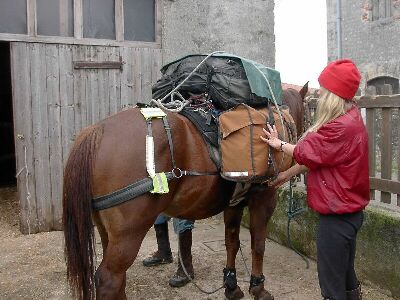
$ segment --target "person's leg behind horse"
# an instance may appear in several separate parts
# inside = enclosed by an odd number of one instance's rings
[[[355,244],[357,233],[362,223],[362,212],[342,215],[320,215],[320,219],[317,236],[317,264],[318,274],[322,297],[325,299],[344,300],[348,300],[346,290],[355,290],[358,286],[358,281],[354,269]]]
[[[175,287],[181,287],[187,284],[190,280],[186,274],[182,266],[181,261],[182,260],[184,268],[192,280],[194,277],[194,270],[192,262],[192,256],[191,252],[192,242],[192,230],[194,227],[194,221],[183,219],[173,218],[174,231],[178,236],[178,241],[179,253],[181,257],[178,256],[178,268],[176,272],[169,281],[170,286]]]
[[[262,185],[254,185],[249,193],[249,204],[248,204],[250,216],[251,250],[252,248],[252,268],[249,291],[256,299],[263,300],[273,300],[274,298],[264,287],[265,277],[263,273],[263,261],[265,249],[266,232],[266,226],[273,213],[276,206],[276,197],[274,188],[268,188]]]
[[[154,227],[156,234],[157,246],[158,246],[157,250],[148,257],[143,260],[143,265],[147,267],[154,266],[171,263],[173,262],[172,254],[170,246],[168,227],[168,220],[171,219],[163,214],[160,214],[154,223]]]
[[[239,203],[238,205],[229,207],[224,210],[225,236],[225,243],[227,258],[226,266],[223,271],[224,275],[225,297],[230,300],[239,299],[244,298],[244,294],[240,288],[237,284],[237,278],[236,273],[235,262],[236,256],[239,250],[240,244],[239,233],[240,235],[240,227],[243,211],[243,206]]]

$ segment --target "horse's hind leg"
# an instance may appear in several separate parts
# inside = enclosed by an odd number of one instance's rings
[[[224,270],[224,274],[225,296],[230,300],[243,298],[244,295],[237,283],[235,264],[236,256],[240,246],[239,234],[240,232],[240,225],[243,212],[243,207],[239,207],[228,207],[224,212],[225,234],[225,243],[227,256],[227,260],[226,267]]]
[[[252,295],[254,295],[255,299],[264,300],[273,300],[274,298],[264,287],[264,282],[265,278],[263,274],[263,261],[265,249],[266,231],[266,225],[271,217],[275,208],[276,204],[275,189],[270,188],[260,192],[252,193],[249,198],[250,226],[251,239],[252,257],[252,271],[249,290]]]
[[[107,248],[104,252],[105,254],[101,263],[96,272],[96,299],[107,300],[114,300],[126,299],[125,289],[126,281],[126,271],[132,264],[136,257],[144,237],[149,228],[138,228],[136,231],[118,235],[109,239]]]

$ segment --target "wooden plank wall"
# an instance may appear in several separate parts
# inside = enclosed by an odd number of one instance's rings
[[[21,171],[18,176],[18,189],[21,211],[21,232],[30,233],[61,229],[62,208],[61,203],[63,168],[67,160],[69,151],[76,135],[81,129],[123,109],[135,105],[138,99],[148,101],[151,97],[151,86],[160,76],[161,63],[161,49],[70,45],[15,42],[11,44],[11,60],[17,169]],[[73,69],[73,61],[118,61],[121,56],[124,63],[123,69]]]

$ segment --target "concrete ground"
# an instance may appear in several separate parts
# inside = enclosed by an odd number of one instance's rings
[[[15,199],[15,188],[2,188],[0,194],[0,299],[16,300],[21,299],[71,299],[65,279],[65,268],[63,254],[63,239],[62,232],[43,233],[25,236],[18,232],[18,205]],[[174,255],[174,263],[157,267],[145,268],[141,262],[147,255],[156,249],[156,243],[154,229],[150,230],[143,243],[137,259],[128,271],[127,284],[127,291],[128,299],[224,299],[223,289],[212,295],[204,294],[191,284],[179,289],[169,287],[168,279],[176,270],[177,241],[170,225],[171,243]],[[315,262],[311,261],[309,269],[305,269],[305,262],[292,251],[268,239],[266,245],[264,272],[266,279],[266,288],[278,299],[314,300],[321,299],[318,286],[317,274]],[[196,283],[204,289],[211,290],[220,287],[222,283],[222,271],[225,262],[224,229],[222,219],[218,216],[213,218],[196,222],[194,233],[193,257]],[[245,299],[252,299],[248,293],[248,277],[245,266],[239,252],[237,259],[237,269],[239,285],[245,293]],[[250,268],[250,237],[247,229],[241,228],[241,241],[246,265]],[[378,290],[364,287],[365,300],[388,300],[392,299],[379,292]],[[97,246],[98,260],[101,261],[101,247],[99,238],[97,238]]]

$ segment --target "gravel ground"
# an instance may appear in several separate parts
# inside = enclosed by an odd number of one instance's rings
[[[71,299],[66,283],[65,268],[63,254],[63,239],[62,232],[41,233],[27,236],[19,233],[18,226],[18,206],[15,187],[0,188],[0,299]],[[127,284],[127,291],[128,299],[224,299],[223,289],[212,295],[204,294],[191,284],[179,289],[169,288],[168,279],[176,271],[176,251],[177,241],[170,225],[171,243],[175,258],[174,263],[158,267],[146,268],[140,262],[155,249],[156,243],[154,231],[150,230],[143,243],[137,259],[128,271]],[[311,261],[310,268],[305,270],[305,265],[301,258],[292,251],[272,241],[267,240],[264,267],[264,273],[266,277],[266,286],[275,297],[275,299],[320,300],[316,267],[315,262]],[[220,287],[222,283],[222,270],[225,262],[224,233],[221,217],[216,217],[196,222],[194,233],[193,257],[195,272],[195,282],[204,289],[211,290]],[[239,285],[245,293],[245,299],[252,299],[247,292],[249,277],[240,253],[237,258],[237,269]],[[242,228],[241,240],[244,257],[247,266],[251,266],[250,255],[250,237],[247,229]],[[391,298],[374,289],[365,287],[364,294],[366,300],[390,300]],[[100,239],[97,238],[98,261],[101,261],[101,250]]]

